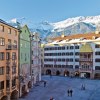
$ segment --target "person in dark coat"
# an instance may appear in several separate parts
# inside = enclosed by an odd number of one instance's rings
[[[44,81],[44,87],[46,87],[46,81]]]
[[[68,97],[70,93],[70,92],[69,88],[67,91]]]
[[[71,98],[72,96],[73,90],[71,88],[70,93]]]

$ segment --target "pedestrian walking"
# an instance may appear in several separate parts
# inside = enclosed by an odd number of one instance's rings
[[[85,90],[85,83],[83,86],[83,90]]]
[[[70,93],[71,98],[72,96],[73,90],[71,88]]]
[[[46,81],[44,81],[44,87],[46,87]]]
[[[85,84],[82,84],[81,89],[81,90],[85,90]]]
[[[52,74],[50,74],[50,78],[52,78]]]
[[[81,88],[82,91],[84,87],[82,83]]]
[[[67,91],[67,95],[69,96],[70,92],[69,88]]]

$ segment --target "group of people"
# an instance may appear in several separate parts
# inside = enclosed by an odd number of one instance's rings
[[[72,97],[73,90],[72,89],[68,89],[67,92],[68,96],[71,96]]]

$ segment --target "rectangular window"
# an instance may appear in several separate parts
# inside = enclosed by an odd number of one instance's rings
[[[0,31],[3,32],[4,32],[4,26],[2,25],[0,25]]]
[[[95,70],[100,70],[100,66],[95,66]]]
[[[17,49],[17,41],[15,39],[14,42],[13,49]]]
[[[10,52],[6,52],[6,60],[10,60]]]
[[[0,52],[0,60],[4,60],[4,52]]]
[[[5,39],[1,37],[0,38],[0,45],[3,46],[5,45]]]
[[[95,62],[100,62],[100,59],[98,57],[96,60],[95,58]]]
[[[8,39],[8,44],[11,44],[11,39]]]
[[[1,81],[0,84],[0,90],[4,89],[4,81]]]
[[[9,88],[10,86],[10,80],[6,80],[6,88]]]
[[[73,46],[70,46],[70,49],[73,49]]]
[[[100,44],[96,44],[95,47],[96,48],[100,48]]]
[[[98,52],[95,52],[95,55],[100,55],[100,54],[99,50]]]
[[[15,36],[17,36],[17,31],[15,29],[14,33],[15,31]]]
[[[0,67],[0,75],[4,75],[4,67]]]
[[[12,60],[16,60],[16,52],[13,52],[12,55]]]
[[[12,29],[8,28],[8,34],[11,34],[11,30]]]
[[[10,67],[8,66],[6,66],[6,74],[10,74]]]
[[[12,74],[15,74],[16,72],[16,66],[12,66]]]
[[[16,86],[16,79],[12,79],[12,87]]]
[[[79,49],[79,46],[75,46],[75,49]]]

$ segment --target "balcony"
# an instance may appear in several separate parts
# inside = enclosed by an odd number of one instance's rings
[[[6,62],[7,65],[10,65],[10,61],[8,59]]]
[[[12,89],[13,90],[17,87],[15,86],[13,86]]]
[[[10,74],[6,74],[6,80],[10,80],[11,76],[10,78]]]
[[[94,60],[90,58],[80,58],[79,61],[87,61],[92,62]]]
[[[13,66],[16,66],[16,62],[14,60],[12,63]]]
[[[79,68],[80,71],[87,71],[85,72],[89,71],[92,71],[92,67],[88,68]]]
[[[6,93],[10,92],[10,88],[6,88]]]
[[[9,95],[10,95],[10,88],[6,88],[6,94]]]
[[[17,45],[7,44],[6,46],[6,50],[17,50]]]

